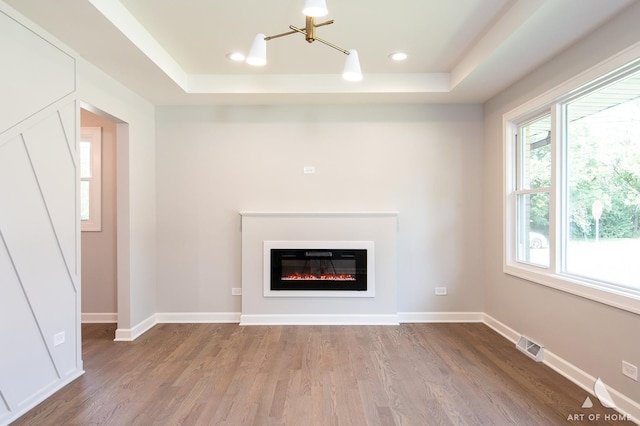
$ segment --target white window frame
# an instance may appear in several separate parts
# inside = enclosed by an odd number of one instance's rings
[[[80,135],[81,135],[80,141],[89,141],[91,145],[91,165],[92,177],[80,177],[80,182],[85,181],[89,182],[89,220],[81,220],[81,231],[97,232],[101,231],[101,217],[102,203],[101,190],[102,184],[101,179],[102,175],[101,171],[102,159],[102,127],[81,127]]]
[[[503,184],[503,271],[507,274],[634,313],[640,314],[640,293],[617,288],[605,283],[563,273],[560,268],[564,251],[561,238],[557,238],[568,225],[563,217],[563,213],[567,197],[562,191],[567,186],[560,184],[564,181],[561,157],[562,151],[560,130],[557,124],[562,117],[562,104],[611,81],[640,70],[640,42],[603,62],[516,108],[503,115],[503,161],[504,167]],[[548,267],[518,262],[516,240],[517,236],[516,175],[517,155],[515,137],[521,124],[548,113],[551,114],[552,173],[551,178],[549,224],[549,242],[550,258]]]

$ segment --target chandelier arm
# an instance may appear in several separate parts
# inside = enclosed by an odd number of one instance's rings
[[[313,25],[317,28],[318,27],[329,25],[334,23],[336,21],[332,20],[328,20],[330,21],[322,22],[324,23],[315,24]]]
[[[271,36],[265,37],[264,40],[267,41],[271,40],[272,39],[281,37],[289,35],[294,34],[297,32],[301,32],[301,30],[297,29],[294,30],[294,31],[278,34]]]
[[[289,28],[293,30],[291,33],[300,33],[305,35],[307,34],[305,30],[298,28],[292,25],[290,25]]]
[[[351,54],[350,53],[349,51],[338,46],[323,39],[319,38],[316,37],[315,40],[320,42],[341,52],[347,55]]]
[[[265,37],[265,40],[269,40],[275,38],[284,36],[296,33],[300,33],[306,35],[306,31],[296,27],[292,25],[288,26],[294,31],[267,37]],[[314,40],[316,40],[345,54],[348,55],[350,54],[349,51],[323,39],[315,37]]]

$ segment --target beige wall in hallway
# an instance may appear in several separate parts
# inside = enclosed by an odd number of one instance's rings
[[[116,123],[85,110],[81,108],[81,127],[102,127],[102,230],[98,232],[82,232],[81,241],[82,252],[81,257],[82,263],[82,313],[117,313],[117,272],[116,247]]]

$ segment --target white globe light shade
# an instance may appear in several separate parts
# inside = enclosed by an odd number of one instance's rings
[[[349,55],[347,55],[343,74],[343,79],[354,82],[361,81],[363,77],[362,76],[357,50],[349,50]]]
[[[327,10],[326,0],[305,0],[303,11],[303,15],[311,17],[320,17],[324,16],[328,14],[328,8]]]
[[[246,59],[246,63],[250,65],[257,66],[262,66],[266,65],[266,45],[265,34],[260,33],[255,36],[253,44],[249,53]]]

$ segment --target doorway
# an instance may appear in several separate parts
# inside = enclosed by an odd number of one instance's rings
[[[102,139],[99,148],[99,167],[95,173],[100,179],[99,186],[100,190],[94,198],[99,199],[99,225],[81,232],[81,275],[82,289],[81,314],[83,323],[118,323],[118,302],[117,209],[117,123],[109,118],[82,108],[80,108],[80,128],[97,128]],[[81,172],[83,167],[81,163]]]

